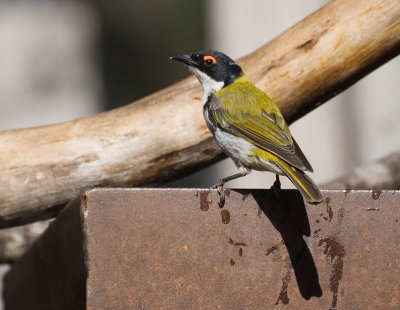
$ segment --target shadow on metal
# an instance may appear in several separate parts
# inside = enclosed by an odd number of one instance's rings
[[[311,236],[310,226],[303,198],[298,191],[284,191],[277,200],[272,191],[266,190],[252,190],[251,194],[264,214],[267,216],[277,231],[281,234],[284,244],[287,249],[297,282],[302,297],[308,300],[312,297],[322,297],[322,291],[319,283],[317,270],[313,258],[309,249],[302,236]]]

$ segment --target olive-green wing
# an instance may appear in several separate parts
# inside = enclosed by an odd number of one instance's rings
[[[289,129],[285,121],[278,108],[268,96],[252,84],[244,85],[247,87],[229,86],[217,93],[210,103],[210,108],[214,118],[220,127],[235,135],[239,136],[259,147],[274,154],[300,170],[309,171],[313,171],[311,166],[295,141],[291,136]]]

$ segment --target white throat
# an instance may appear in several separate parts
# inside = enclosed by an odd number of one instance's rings
[[[191,67],[189,67],[189,69],[199,80],[203,88],[204,93],[203,102],[205,104],[207,100],[210,95],[222,89],[224,85],[224,81],[217,81],[211,78],[207,75],[201,71],[195,68]]]

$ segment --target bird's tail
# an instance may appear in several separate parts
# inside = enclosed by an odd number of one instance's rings
[[[274,163],[280,167],[281,169],[296,187],[301,193],[306,200],[314,203],[322,201],[322,195],[319,189],[310,177],[302,171],[291,166],[285,162],[281,160],[277,161]]]

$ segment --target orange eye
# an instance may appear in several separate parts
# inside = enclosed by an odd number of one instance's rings
[[[207,55],[203,57],[203,59],[206,65],[210,66],[217,63],[216,59],[212,56],[211,55]]]

